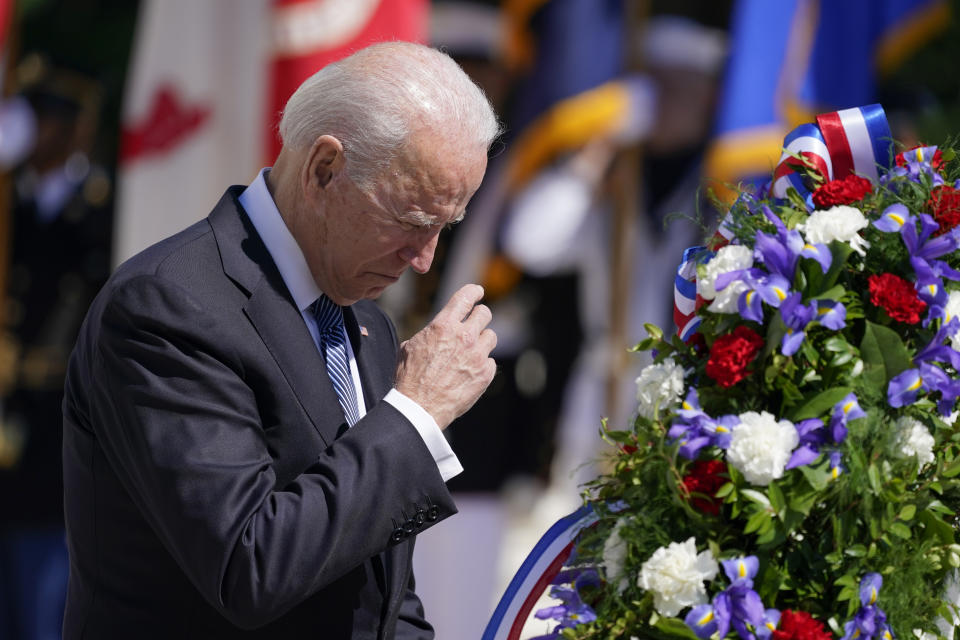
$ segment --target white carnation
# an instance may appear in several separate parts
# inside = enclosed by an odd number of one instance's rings
[[[765,486],[775,479],[781,477],[793,450],[799,444],[799,437],[793,424],[787,420],[777,421],[773,415],[765,411],[761,413],[747,412],[739,416],[740,424],[733,428],[730,445],[727,451],[727,460],[743,474],[747,481],[753,484]]]
[[[652,556],[642,565],[638,583],[640,587],[654,593],[654,606],[662,616],[675,617],[683,608],[707,602],[706,590],[703,582],[711,580],[716,576],[719,566],[709,550],[697,553],[695,541],[692,537],[682,543],[672,543],[656,550]]]
[[[624,524],[624,519],[619,519],[605,542],[602,557],[606,576],[609,582],[619,578],[618,591],[622,593],[628,585],[627,579],[623,575],[627,552],[626,542],[620,534]]]
[[[897,436],[895,446],[900,456],[905,458],[915,456],[920,468],[934,461],[933,449],[935,442],[933,437],[925,426],[915,419],[905,416],[898,419],[895,425]]]
[[[868,221],[860,210],[852,206],[841,205],[825,210],[815,211],[801,224],[796,227],[803,231],[807,241],[812,244],[827,244],[835,240],[848,243],[851,247],[861,255],[865,255],[865,250],[870,244],[857,233],[868,225]]]
[[[666,358],[663,362],[645,367],[636,379],[638,407],[639,415],[653,420],[657,408],[662,410],[678,403],[684,390],[684,369],[671,358]]]
[[[753,252],[750,248],[740,245],[728,245],[718,250],[717,254],[702,268],[703,272],[697,279],[697,293],[706,300],[713,300],[718,293],[715,287],[717,278],[721,275],[729,272],[753,267]],[[728,289],[735,285],[730,283],[724,290]]]
[[[950,291],[947,302],[944,308],[946,315],[944,322],[949,322],[951,319],[960,315],[960,291]],[[960,351],[960,329],[951,335],[951,346],[956,350]]]

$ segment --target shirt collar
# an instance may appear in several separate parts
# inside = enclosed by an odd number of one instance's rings
[[[239,195],[239,200],[276,265],[284,282],[301,312],[311,305],[322,293],[312,276],[302,251],[287,227],[267,187],[265,177],[270,168],[261,169],[256,179]]]

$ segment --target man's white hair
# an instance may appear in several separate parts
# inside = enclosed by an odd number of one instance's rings
[[[363,189],[370,190],[373,182],[403,149],[411,133],[426,129],[439,136],[449,136],[458,147],[472,143],[487,150],[501,130],[489,102],[481,90],[448,55],[426,46],[405,42],[387,42],[370,46],[325,67],[306,80],[288,100],[279,127],[284,146],[307,150],[320,135],[331,135],[339,139],[344,147],[347,175]]]

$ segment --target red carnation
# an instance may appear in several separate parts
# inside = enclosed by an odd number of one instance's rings
[[[841,179],[829,181],[815,190],[812,196],[814,203],[818,209],[826,209],[834,206],[851,204],[860,200],[872,191],[872,183],[866,178],[851,174]]]
[[[813,618],[808,612],[800,611],[784,610],[781,615],[778,627],[772,634],[773,640],[831,640],[832,636],[824,627],[822,623]]]
[[[692,496],[691,505],[698,510],[711,515],[718,515],[720,502],[715,499],[716,493],[728,480],[723,474],[728,473],[725,463],[719,460],[698,460],[692,466],[689,473],[684,477],[682,482],[688,493],[702,494],[711,497]]]
[[[897,166],[902,167],[906,166],[908,162],[916,159],[916,154],[910,152],[914,152],[918,149],[922,148],[923,145],[919,145],[896,155],[895,161]],[[937,149],[931,162],[930,163],[933,169],[939,171],[943,164],[942,153],[940,149]]]
[[[960,224],[960,191],[950,186],[943,185],[935,188],[931,191],[931,196],[927,204],[939,226],[937,231],[933,235],[938,236],[951,230]]]
[[[706,373],[722,387],[726,388],[731,387],[751,372],[746,370],[764,343],[763,339],[752,329],[741,325],[736,328],[731,334],[726,334],[717,338],[712,346],[706,366]]]
[[[915,289],[911,283],[893,274],[885,273],[878,275],[871,275],[868,280],[871,302],[876,306],[882,307],[891,318],[909,324],[917,324],[920,320],[920,315],[926,308],[927,304],[920,299]]]

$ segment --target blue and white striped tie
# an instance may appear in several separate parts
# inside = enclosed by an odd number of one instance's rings
[[[327,370],[349,426],[353,426],[359,419],[357,396],[348,360],[342,308],[334,303],[324,294],[312,304],[312,311],[318,325],[320,346],[326,361]]]

